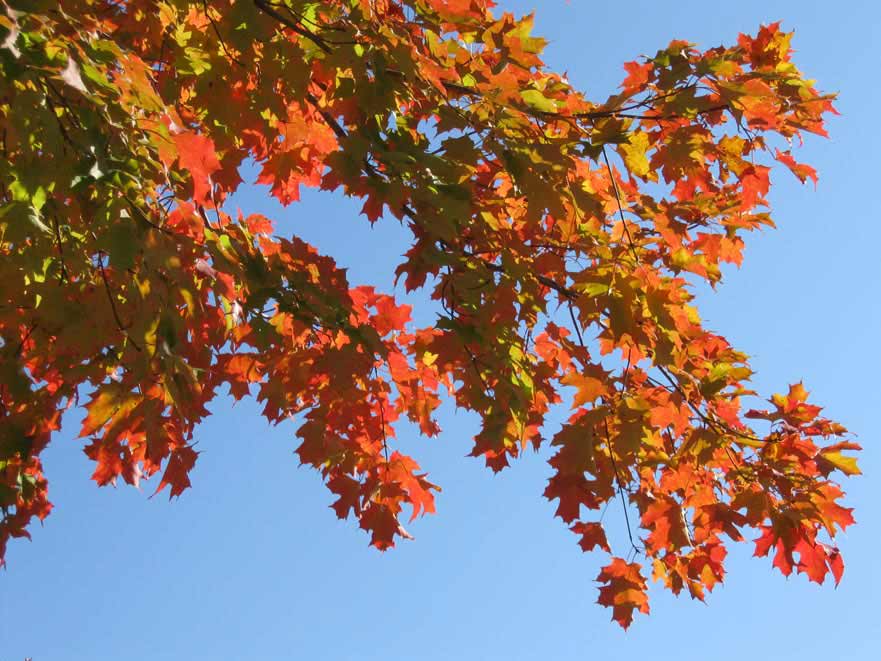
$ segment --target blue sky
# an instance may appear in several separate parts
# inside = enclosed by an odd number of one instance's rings
[[[716,293],[701,295],[706,321],[751,355],[759,391],[770,393],[802,378],[829,416],[844,422],[863,442],[862,477],[848,481],[847,489],[858,523],[839,540],[848,567],[839,589],[779,575],[766,559],[751,559],[751,544],[732,549],[727,582],[703,604],[652,589],[652,616],[639,618],[626,634],[609,621],[609,611],[595,604],[599,556],[584,555],[541,494],[548,473],[544,454],[531,455],[496,477],[466,455],[476,420],[448,409],[439,440],[401,439],[443,488],[436,514],[410,526],[417,539],[383,555],[372,549],[355,523],[338,521],[328,506],[332,499],[315,473],[297,467],[293,425],[267,428],[253,403],[217,400],[212,417],[196,432],[201,454],[190,491],[174,502],[126,487],[98,489],[89,479],[92,468],[74,437],[81,414],[75,411],[44,457],[56,510],[29,542],[12,542],[0,581],[0,661],[207,660],[537,659],[634,658],[674,659],[874,660],[881,646],[881,627],[873,608],[881,590],[881,509],[878,504],[879,443],[881,306],[877,230],[881,144],[876,127],[881,95],[877,84],[881,15],[873,2],[597,2],[550,0],[537,6],[536,32],[551,39],[546,60],[595,98],[605,98],[624,75],[620,64],[680,37],[711,47],[777,19],[795,30],[796,63],[825,89],[841,93],[829,140],[809,139],[800,157],[820,170],[820,186],[802,186],[786,172],[776,172],[771,197],[779,229],[751,238],[744,263]],[[307,194],[303,202],[282,210],[262,189],[251,188],[236,199],[242,210],[266,213],[338,259],[355,282],[387,286],[407,237],[393,221],[371,228],[355,203],[329,194]],[[501,3],[517,12],[533,10],[533,1]]]

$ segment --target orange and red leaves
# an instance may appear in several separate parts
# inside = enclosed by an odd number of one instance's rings
[[[816,523],[824,528],[830,537],[834,537],[839,530],[843,530],[854,523],[853,509],[842,506],[839,502],[845,495],[841,488],[832,483],[826,483],[818,486],[808,497],[810,504],[803,507],[804,511],[817,512]]]
[[[376,310],[376,314],[372,320],[372,324],[376,329],[380,336],[384,336],[394,331],[403,331],[411,318],[412,307],[408,305],[398,305],[391,296],[378,296],[373,304]]]
[[[783,152],[778,149],[775,152],[775,159],[787,166],[787,167],[803,184],[807,179],[811,179],[815,185],[818,183],[818,175],[815,169],[805,164],[797,163],[788,150]]]
[[[373,287],[362,286],[350,289],[349,294],[354,304],[355,320],[359,323],[372,325],[381,338],[395,331],[403,331],[410,320],[412,308],[408,305],[397,305],[393,297],[383,294],[377,294]],[[376,313],[369,312],[372,307]]]
[[[692,544],[682,506],[671,497],[667,497],[653,501],[644,508],[642,516],[642,526],[652,531],[646,539],[646,545],[651,556],[665,550],[676,550]]]
[[[615,557],[609,565],[603,567],[596,580],[604,584],[599,590],[600,594],[597,603],[612,608],[612,619],[626,630],[631,624],[636,610],[647,615],[650,611],[647,592],[647,583],[641,572],[642,566],[638,563],[628,563],[621,558]]]
[[[383,214],[384,202],[381,196],[374,193],[368,193],[362,206],[361,213],[365,215],[370,222],[374,223],[380,219]]]
[[[138,486],[142,477],[149,477],[161,469],[162,462],[166,461],[165,472],[155,493],[170,485],[172,496],[178,495],[189,486],[188,472],[194,464],[197,454],[185,441],[185,430],[190,429],[194,421],[180,418],[179,410],[166,409],[164,389],[158,384],[140,394],[132,391],[123,383],[111,383],[100,386],[86,406],[88,413],[82,425],[81,436],[95,435],[93,442],[84,448],[85,455],[97,463],[92,479],[102,486],[115,483],[117,477],[122,476],[127,483]],[[202,415],[200,403],[192,402],[194,408],[187,412],[197,420]],[[184,402],[178,401],[178,409],[185,410]]]
[[[728,504],[717,502],[703,505],[697,509],[693,521],[695,542],[703,542],[705,538],[718,532],[724,532],[734,541],[740,541],[744,539],[740,529],[748,524],[748,518]]]
[[[582,504],[593,510],[599,507],[599,502],[590,489],[590,482],[582,475],[565,475],[557,474],[549,479],[549,482],[544,492],[544,496],[549,500],[560,499],[555,514],[560,517],[565,523],[570,523],[579,518]]]
[[[406,502],[412,506],[410,521],[414,520],[423,513],[435,513],[435,508],[433,491],[440,491],[439,487],[428,481],[425,474],[418,473],[420,467],[412,458],[395,451],[390,457],[388,463],[379,467],[380,479],[387,484],[396,484],[406,495]]]
[[[741,111],[751,127],[763,130],[776,130],[786,137],[796,136],[803,130],[826,136],[826,132],[823,124],[823,114],[835,112],[832,102],[832,97],[819,94],[802,76],[790,59],[792,52],[790,45],[792,34],[780,31],[779,23],[761,27],[756,37],[740,34],[738,41],[739,49],[731,49],[730,54],[746,69],[726,84],[722,83],[723,95],[731,101],[736,113]]]
[[[752,129],[760,131],[778,131],[782,133],[787,131],[786,120],[781,100],[773,88],[766,81],[756,78],[749,78],[744,81],[740,81],[729,83],[719,83],[720,93],[730,106],[735,117],[745,119],[748,126]]]
[[[371,534],[371,544],[382,552],[394,546],[394,540],[396,536],[409,537],[398,521],[396,511],[388,506],[380,503],[370,502],[362,511],[358,518],[360,527]]]
[[[555,514],[567,524],[571,523],[580,517],[581,507],[585,506],[589,509],[598,509],[610,498],[613,493],[609,484],[587,479],[581,472],[558,472],[550,478],[543,494],[549,500],[560,499]]]
[[[126,446],[120,443],[115,439],[110,440],[96,440],[84,448],[85,454],[96,463],[96,467],[91,477],[100,487],[114,482],[119,475],[125,473],[125,478],[127,482],[134,484],[134,466],[131,461],[131,457]]]
[[[822,584],[827,574],[831,572],[837,586],[845,569],[839,550],[817,540],[815,531],[806,524],[794,524],[787,522],[782,522],[777,525],[761,527],[762,534],[755,542],[755,556],[766,556],[773,548],[774,552],[773,565],[786,576],[790,575],[794,569],[799,573],[805,573],[811,581]]]
[[[205,238],[205,225],[204,221],[196,212],[194,207],[191,203],[184,201],[180,201],[177,207],[168,215],[166,223],[167,228],[172,231],[186,236],[192,239],[198,243],[203,243]]]
[[[5,567],[5,552],[7,543],[10,538],[31,538],[26,528],[33,517],[41,521],[49,515],[53,507],[48,498],[48,483],[44,475],[40,459],[36,456],[24,457],[19,454],[7,457],[0,471],[0,505],[2,512],[0,519],[0,568]],[[3,414],[0,422],[9,423],[10,419]]]
[[[765,197],[770,187],[769,173],[770,171],[768,167],[757,165],[746,168],[741,175],[741,193],[740,208],[743,211],[748,211],[759,205],[768,205]]]
[[[331,507],[336,513],[338,518],[343,519],[347,518],[351,511],[357,515],[361,511],[362,483],[350,476],[345,474],[335,474],[328,480],[327,485],[328,489],[337,496],[337,500],[332,503]]]
[[[561,383],[576,388],[576,392],[572,404],[572,408],[578,408],[588,403],[592,403],[599,397],[603,396],[609,392],[609,384],[607,378],[597,378],[597,376],[579,371],[571,371],[561,379]],[[590,371],[593,373],[604,373],[601,369],[597,368]]]
[[[440,404],[438,393],[439,382],[437,370],[433,366],[437,356],[430,354],[424,354],[415,360],[415,365],[412,367],[403,353],[391,349],[386,358],[388,368],[399,394],[394,406],[400,411],[406,411],[411,421],[418,423],[421,433],[427,436],[434,436],[441,430],[432,415]]]
[[[621,85],[624,94],[632,95],[641,91],[645,88],[649,81],[655,65],[650,61],[642,62],[631,61],[627,62],[623,65],[628,74]]]
[[[411,337],[402,333],[409,322],[410,307],[397,305],[393,298],[368,287],[342,288],[337,293],[339,303],[351,325],[351,330],[313,336],[304,328],[302,339],[311,338],[300,345],[290,317],[280,320],[281,335],[275,342],[296,342],[278,365],[261,359],[260,371],[268,377],[261,387],[261,397],[266,398],[273,420],[307,407],[306,421],[296,432],[303,442],[297,450],[302,463],[312,465],[322,473],[330,490],[338,497],[332,506],[340,518],[353,514],[371,535],[371,543],[381,550],[392,547],[396,537],[409,537],[397,520],[405,505],[411,507],[411,519],[434,510],[434,491],[439,488],[429,482],[414,460],[388,448],[394,437],[394,422],[402,410],[417,418],[425,431],[433,431],[430,413],[436,405],[437,376],[424,349],[411,367],[409,359]],[[297,402],[290,401],[290,392],[299,393]],[[314,277],[320,277],[316,267],[307,270]],[[328,291],[323,292],[322,303],[326,304]],[[392,379],[386,382],[385,367]]]
[[[325,120],[317,114],[317,110],[306,106],[305,110],[299,102],[288,105],[286,121],[277,123],[278,139],[272,143],[268,156],[260,154],[259,159],[263,165],[256,183],[270,184],[272,194],[285,206],[300,199],[300,186],[316,187],[321,185],[328,155],[337,150],[337,138]]]
[[[580,536],[579,545],[584,552],[589,552],[598,547],[607,552],[611,552],[606,536],[605,531],[601,523],[597,522],[581,522],[579,521],[569,528],[575,533]]]
[[[772,69],[781,62],[788,60],[791,53],[790,42],[793,34],[780,31],[780,22],[776,22],[769,25],[763,25],[755,37],[742,33],[738,37],[738,45],[746,52],[750,65],[755,69]]]
[[[251,234],[261,234],[270,235],[274,230],[274,224],[272,220],[260,214],[251,214],[244,219],[244,223]]]
[[[848,431],[840,425],[824,418],[819,417],[822,408],[813,404],[807,404],[808,392],[801,383],[791,384],[788,394],[777,393],[771,396],[771,402],[777,410],[762,410],[752,409],[743,414],[748,418],[782,422],[792,430],[796,430],[809,436],[844,436]],[[856,448],[841,448],[845,449],[858,449]]]
[[[309,163],[303,161],[298,152],[287,150],[278,150],[263,163],[263,168],[257,179],[257,184],[270,184],[271,192],[282,204],[286,206],[300,199],[300,185],[306,185],[312,187],[318,186],[320,182],[320,177],[317,173],[305,171]]]
[[[670,183],[674,183],[679,191],[678,199],[690,199],[696,187],[706,191],[710,186],[710,175],[708,171],[708,160],[713,151],[713,134],[702,126],[687,125],[668,128],[657,132],[655,139],[655,150],[651,158],[651,166],[662,173],[664,180]],[[687,190],[688,194],[683,193]]]
[[[695,254],[699,253],[704,262],[704,271],[710,279],[714,279],[719,270],[715,267],[722,262],[733,263],[739,266],[742,264],[744,243],[739,236],[730,237],[720,234],[710,234],[702,232],[698,234],[697,239],[688,246]]]
[[[170,487],[169,499],[178,496],[191,485],[189,474],[195,464],[198,454],[191,446],[181,446],[172,451],[168,459],[164,473],[154,495],[162,491],[166,486]]]
[[[444,21],[448,21],[452,24],[456,24],[460,21],[467,24],[468,19],[483,19],[487,8],[493,6],[495,2],[481,2],[478,0],[429,0],[428,5],[442,17]]]
[[[213,140],[209,137],[192,131],[183,131],[172,136],[177,149],[180,166],[190,172],[193,184],[193,198],[196,204],[207,206],[214,206],[211,194],[212,187],[211,176],[220,169],[220,165]]]
[[[659,388],[651,392],[650,399],[651,407],[649,411],[649,420],[654,428],[661,429],[671,426],[676,437],[682,436],[690,426],[692,413],[687,403],[683,401],[679,393],[671,393],[665,389]]]
[[[666,553],[656,558],[653,564],[653,578],[664,582],[665,586],[677,595],[687,586],[691,598],[704,601],[706,590],[712,591],[714,587],[724,579],[725,573],[723,563],[727,553],[725,547],[717,541],[712,541],[705,544],[690,548],[687,553]]]
[[[840,583],[844,568],[843,560],[838,549],[819,542],[811,543],[802,538],[793,549],[799,555],[799,571],[805,573],[811,581],[821,584],[825,581],[826,574],[831,572],[836,585]]]
[[[4,438],[0,493],[16,510],[0,524],[0,547],[49,509],[37,455],[49,438],[62,395],[92,389],[83,427],[99,484],[163,473],[159,488],[180,495],[197,456],[189,441],[213,393],[226,383],[235,399],[256,391],[270,422],[302,417],[298,454],[328,485],[338,517],[354,516],[382,550],[409,536],[398,519],[434,511],[434,487],[414,461],[393,448],[397,417],[407,415],[427,437],[439,432],[434,417],[443,384],[458,405],[477,412],[482,422],[472,452],[498,471],[531,444],[540,447],[546,412],[571,387],[575,412],[553,439],[552,476],[545,492],[586,550],[610,549],[601,523],[581,521],[582,512],[623,496],[656,575],[670,589],[700,598],[724,577],[722,533],[737,541],[744,527],[766,526],[773,534],[759,543],[782,570],[841,577],[842,557],[816,534],[834,535],[854,520],[830,474],[858,474],[850,441],[821,443],[846,432],[809,403],[801,386],[773,398],[771,410],[742,413],[752,395],[746,358],[702,326],[684,271],[716,284],[724,262],[741,264],[744,232],[774,224],[765,212],[771,157],[804,181],[817,173],[771,145],[822,128],[831,104],[790,63],[789,35],[770,25],[732,47],[702,51],[677,41],[651,60],[627,63],[622,92],[598,107],[541,64],[530,21],[488,15],[489,1],[435,2],[413,23],[396,3],[364,1],[342,11],[316,3],[317,14],[357,37],[371,58],[347,58],[348,48],[327,50],[264,13],[258,19],[191,4],[187,10],[136,11],[122,2],[111,18],[80,12],[93,29],[58,29],[60,47],[77,55],[88,96],[75,91],[76,104],[33,125],[64,125],[87,145],[70,113],[92,112],[81,124],[101,130],[108,156],[141,174],[120,204],[120,187],[90,173],[72,193],[60,185],[47,195],[60,215],[61,241],[2,243],[0,264],[48,263],[19,289],[43,302],[0,315],[0,334],[18,344],[27,378],[22,402],[7,395],[15,380],[0,370],[0,414],[25,411],[32,449],[8,451]],[[398,271],[410,291],[429,285],[444,314],[434,327],[412,331],[410,308],[369,287],[350,287],[343,269],[302,241],[272,238],[273,224],[260,214],[231,219],[215,207],[239,184],[238,169],[256,162],[260,178],[285,205],[297,199],[302,185],[335,189],[360,200],[371,223],[388,213],[409,224],[415,239]],[[602,571],[600,600],[623,626],[649,607],[639,566],[616,559]],[[80,272],[61,272],[64,256],[94,254],[89,235],[108,235],[105,217],[141,228],[118,253],[140,255],[130,272],[111,254],[105,283],[86,259]],[[34,136],[50,172],[78,171],[73,163]],[[172,24],[191,36],[162,42],[171,67],[152,68],[157,44]],[[97,37],[119,55],[114,65],[85,61]],[[93,323],[69,334],[67,317],[81,309],[95,312]],[[596,336],[605,362],[591,361]],[[1,274],[20,283],[17,265]],[[645,186],[662,176],[669,189]],[[624,161],[606,166],[604,152]],[[760,418],[757,432],[743,421]]]
[[[424,474],[419,473],[419,466],[413,459],[394,451],[387,461],[381,455],[370,459],[366,457],[357,462],[358,469],[348,472],[331,467],[327,483],[328,489],[338,497],[331,506],[339,518],[347,518],[351,513],[357,518],[361,527],[371,533],[371,544],[382,551],[394,546],[396,537],[412,538],[397,520],[404,504],[412,506],[410,521],[425,513],[435,513],[433,491],[439,491],[439,487],[429,482]]]
[[[560,369],[568,373],[572,360],[572,356],[564,343],[569,332],[567,329],[558,327],[554,324],[549,324],[545,331],[536,336],[534,343],[534,351],[541,360],[555,369]],[[571,348],[575,349],[574,344]]]
[[[808,393],[802,383],[791,384],[788,395],[776,394],[772,396],[771,401],[777,408],[775,418],[783,420],[796,427],[800,427],[814,420],[823,408],[818,406],[807,404]]]
[[[216,363],[213,369],[216,381],[228,383],[233,398],[238,400],[250,394],[250,385],[261,381],[265,372],[265,367],[257,354],[221,354],[216,357]]]

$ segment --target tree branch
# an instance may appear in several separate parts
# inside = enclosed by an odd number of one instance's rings
[[[324,52],[328,54],[332,53],[330,46],[320,37],[280,13],[265,0],[254,0],[255,6],[261,11],[284,25],[313,43]]]
[[[111,307],[112,313],[118,328],[137,351],[142,351],[141,347],[132,339],[122,321],[117,310],[115,300],[108,281],[102,259],[102,253],[97,261],[100,273],[109,302]]]

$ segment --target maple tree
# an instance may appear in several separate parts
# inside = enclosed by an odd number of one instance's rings
[[[0,15],[0,132],[3,156],[0,191],[0,563],[7,543],[51,511],[40,455],[72,405],[86,409],[80,433],[99,485],[159,476],[157,490],[177,496],[190,486],[194,430],[219,392],[258,398],[270,423],[296,419],[299,460],[321,472],[339,518],[354,517],[380,550],[407,536],[400,519],[434,511],[433,484],[414,459],[394,449],[395,422],[406,417],[427,437],[440,433],[434,415],[444,395],[481,418],[471,453],[497,472],[529,447],[554,446],[547,496],[586,552],[599,548],[612,556],[599,575],[600,600],[626,628],[637,611],[648,612],[647,577],[700,600],[724,577],[726,542],[756,530],[755,551],[784,573],[840,581],[844,564],[831,539],[854,520],[831,473],[858,474],[853,443],[843,426],[822,417],[801,383],[757,405],[746,355],[703,326],[692,297],[696,283],[718,284],[723,263],[740,264],[744,233],[773,225],[766,200],[774,160],[805,181],[818,175],[790,152],[805,132],[822,135],[833,102],[791,63],[790,34],[771,24],[729,46],[703,50],[678,40],[652,57],[629,62],[619,91],[600,103],[588,100],[539,59],[545,42],[531,34],[531,17],[494,16],[491,0],[63,0],[5,0]],[[409,307],[370,286],[352,286],[336,263],[296,237],[276,236],[274,221],[259,215],[230,215],[223,204],[241,184],[240,167],[250,161],[281,203],[295,203],[304,185],[360,198],[368,221],[401,222],[412,234],[411,246],[394,273],[408,291],[421,290],[443,310],[433,326],[415,328]],[[614,555],[598,512],[619,501],[629,537]],[[572,415],[549,439],[544,419],[553,405],[569,403]]]

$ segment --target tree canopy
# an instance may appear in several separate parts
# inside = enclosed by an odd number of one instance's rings
[[[585,551],[601,550],[611,557],[599,576],[599,600],[625,628],[637,611],[648,613],[647,578],[701,600],[724,576],[726,544],[754,531],[756,556],[770,555],[779,571],[840,581],[844,564],[832,538],[854,520],[834,475],[856,475],[855,444],[842,426],[823,417],[800,382],[763,401],[751,388],[747,355],[704,326],[693,300],[696,285],[719,283],[724,263],[741,264],[745,233],[773,225],[766,199],[775,162],[805,182],[818,176],[791,153],[806,132],[821,135],[833,102],[791,63],[790,35],[774,24],[707,51],[678,40],[653,56],[626,63],[622,86],[605,101],[590,101],[540,60],[545,42],[531,33],[531,17],[493,14],[492,0],[63,0],[5,0],[0,15],[0,486],[0,550],[52,510],[40,457],[70,407],[85,409],[81,433],[99,485],[157,477],[156,492],[184,493],[198,456],[192,441],[212,399],[227,391],[235,398],[256,397],[270,423],[295,420],[299,460],[320,472],[340,518],[354,518],[381,550],[408,536],[406,520],[434,511],[434,485],[415,459],[395,448],[396,420],[409,419],[426,437],[440,434],[435,412],[445,398],[482,421],[470,452],[498,472],[530,447],[553,446],[552,474],[544,493]],[[400,222],[413,236],[394,276],[440,311],[433,326],[417,327],[393,294],[348,282],[345,270],[269,217],[230,213],[223,204],[241,185],[246,163],[284,205],[298,201],[301,187],[317,187],[360,199],[368,222]],[[613,504],[625,519],[628,538],[609,545],[599,512]],[[566,424],[549,430],[545,416],[556,405],[572,408]]]

